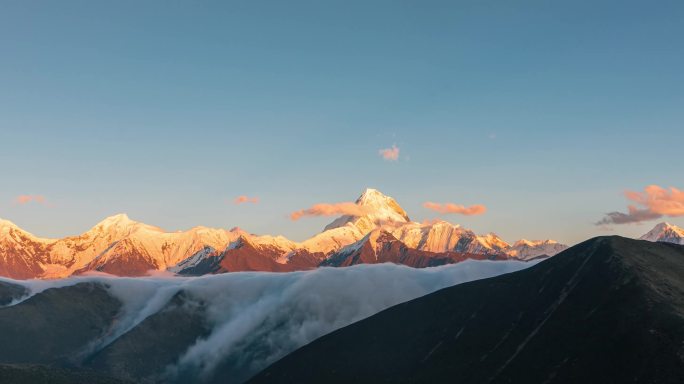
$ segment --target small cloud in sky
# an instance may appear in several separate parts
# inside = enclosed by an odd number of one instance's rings
[[[489,132],[488,137],[490,140],[495,140],[497,137],[496,133],[490,133]]]
[[[247,203],[258,204],[259,202],[259,198],[257,197],[249,197],[244,195],[240,195],[233,200],[233,203],[237,205]]]
[[[321,203],[313,205],[309,208],[293,212],[290,215],[291,220],[296,221],[303,217],[312,216],[332,216],[341,215],[362,216],[371,213],[371,209],[367,207],[358,205],[352,202],[342,202],[340,203],[335,203],[331,204],[327,203]]]
[[[612,224],[628,224],[659,219],[665,216],[672,217],[684,216],[684,191],[671,187],[669,189],[663,188],[657,185],[650,185],[645,188],[643,192],[627,191],[624,194],[627,199],[635,204],[628,205],[627,212],[620,212],[616,211],[607,213],[601,220],[594,224],[600,226]]]
[[[484,214],[487,210],[486,206],[478,204],[467,207],[463,205],[451,203],[443,203],[445,204],[430,202],[426,202],[422,205],[426,208],[443,214],[460,214],[470,216],[480,215]]]
[[[21,205],[25,205],[31,203],[35,203],[47,206],[49,205],[46,198],[42,195],[19,195],[14,199],[15,204]]]
[[[391,148],[381,149],[378,151],[380,155],[384,160],[391,161],[397,161],[399,157],[400,150],[394,143]]]

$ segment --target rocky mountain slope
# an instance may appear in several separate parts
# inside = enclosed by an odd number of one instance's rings
[[[440,265],[456,263],[467,259],[480,260],[484,259],[495,260],[504,260],[508,258],[503,254],[475,253],[471,254],[451,251],[432,252],[409,247],[384,229],[374,229],[362,239],[344,248],[328,257],[321,265],[339,267],[360,264],[369,264],[390,263],[406,265],[418,268],[431,267]]]

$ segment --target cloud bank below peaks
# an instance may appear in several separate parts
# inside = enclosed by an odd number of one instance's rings
[[[120,278],[95,276],[46,281],[11,281],[28,287],[35,294],[49,288],[67,286],[85,282],[103,283],[111,295],[123,303],[122,312],[103,339],[93,341],[87,353],[93,354],[100,353],[154,314],[163,313],[176,293],[183,292],[187,302],[183,307],[189,317],[193,314],[202,316],[209,330],[205,336],[189,342],[171,366],[158,367],[155,376],[164,382],[179,383],[190,376],[194,382],[242,382],[285,355],[323,335],[372,315],[391,306],[425,295],[448,286],[516,271],[532,266],[532,262],[506,261],[466,261],[461,263],[434,268],[418,269],[391,264],[361,265],[345,268],[323,268],[303,272],[281,273],[243,272],[188,278]],[[144,345],[141,339],[139,347],[154,350],[155,346]]]

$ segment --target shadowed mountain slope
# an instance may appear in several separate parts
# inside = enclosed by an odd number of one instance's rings
[[[86,360],[84,365],[99,372],[137,382],[164,382],[163,367],[173,365],[189,346],[193,345],[198,339],[207,337],[210,333],[210,328],[206,321],[204,304],[189,299],[185,293],[181,291],[175,295],[160,311],[147,318],[138,325]]]
[[[278,361],[255,377],[252,383],[287,382],[307,383],[320,382],[441,382],[478,383],[576,383],[580,382],[621,383],[627,382],[684,383],[684,246],[632,240],[618,237],[601,237],[589,240],[535,266],[522,271],[456,286],[398,305],[318,339]]]
[[[103,285],[92,283],[81,283],[72,286],[60,288],[52,288],[30,298],[18,305],[0,308],[0,363],[21,363],[44,364],[60,361],[71,362],[87,351],[92,342],[104,336],[120,311],[121,303],[109,295]]]
[[[132,384],[133,382],[121,380],[121,379],[104,376],[98,373],[86,370],[66,369],[52,367],[39,365],[4,365],[0,364],[0,383],[25,384],[93,384]]]
[[[0,281],[0,306],[4,306],[9,304],[16,299],[18,299],[27,294],[28,294],[28,290],[22,286],[2,281]]]

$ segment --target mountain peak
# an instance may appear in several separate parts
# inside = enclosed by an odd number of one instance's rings
[[[535,243],[536,242],[523,238],[514,243],[513,246],[533,246]]]
[[[406,213],[393,198],[384,194],[376,189],[370,188],[366,188],[356,201],[357,205],[376,208],[388,208],[394,211],[404,217],[405,221],[408,221],[408,217]]]
[[[38,237],[27,231],[23,229],[11,221],[0,218],[0,237],[3,238],[12,232],[20,234],[24,238],[43,243],[53,241],[53,239],[46,238],[42,238]],[[1,253],[0,258],[1,259],[3,255]]]
[[[656,242],[666,242],[678,244],[684,244],[684,229],[672,224],[665,222],[661,222],[655,226],[652,230],[640,237],[641,240]]]
[[[668,222],[661,222],[654,227],[654,229],[667,229],[678,228],[678,227]]]
[[[654,228],[650,231],[661,230],[671,230],[680,231],[683,229],[681,228],[668,222],[661,222],[654,226]]]
[[[558,242],[554,240],[546,239],[548,240],[529,240],[524,238],[517,241],[513,244],[513,247],[524,246],[532,247],[546,245],[551,245],[558,244]]]
[[[382,199],[388,197],[378,190],[373,188],[366,188],[357,200],[357,203],[363,201],[375,199]]]
[[[11,230],[19,230],[19,227],[11,221],[0,218],[0,234],[4,234],[4,235],[8,234]]]
[[[3,228],[18,228],[18,226],[12,222],[11,221],[0,218],[0,229]]]
[[[124,236],[141,229],[144,229],[155,232],[163,232],[162,230],[156,227],[141,223],[130,219],[126,213],[120,213],[108,217],[101,221],[93,228],[88,232],[105,232],[115,236]]]
[[[406,223],[410,221],[409,217],[400,205],[391,197],[385,195],[377,189],[367,188],[360,196],[355,203],[365,209],[368,213],[363,216],[344,215],[335,220],[323,230],[327,230],[342,227],[350,223],[356,225],[363,233],[367,233],[379,225],[390,223]]]
[[[120,213],[108,217],[101,221],[100,224],[107,225],[119,225],[134,224],[135,222],[130,219],[126,213]]]

